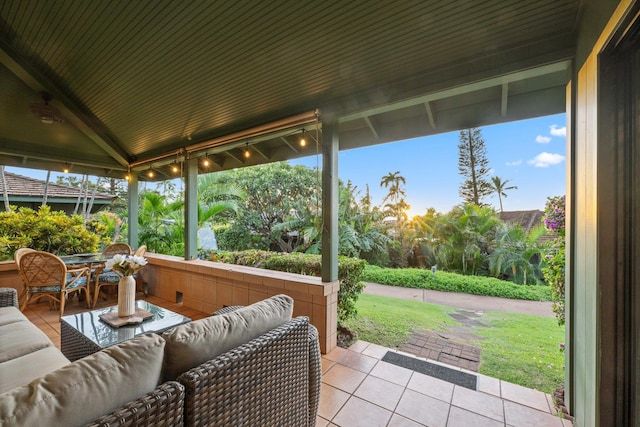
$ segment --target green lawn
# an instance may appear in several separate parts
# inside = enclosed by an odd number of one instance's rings
[[[563,382],[564,355],[559,348],[559,344],[564,342],[564,327],[558,326],[556,319],[536,316],[499,312],[485,312],[483,317],[477,319],[490,327],[476,327],[474,333],[486,338],[473,343],[481,347],[481,360],[480,373],[527,387],[551,393]],[[392,348],[397,348],[407,341],[412,331],[421,329],[445,331],[447,325],[459,325],[446,314],[454,312],[454,308],[415,301],[362,294],[357,303],[358,317],[349,321],[344,325],[356,332],[359,339]]]

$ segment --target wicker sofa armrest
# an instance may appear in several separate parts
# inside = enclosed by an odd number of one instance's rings
[[[304,426],[315,425],[315,419],[309,425],[309,325],[307,317],[298,317],[252,340],[206,362],[180,375],[177,380],[185,386],[186,395],[185,414],[185,426]]]
[[[322,370],[321,355],[318,335],[318,331],[311,323],[309,326],[309,406],[309,426],[315,426],[318,411],[320,396],[322,376]]]
[[[0,290],[0,307],[6,307],[13,306],[18,308],[18,304],[17,291],[13,288],[2,287]]]
[[[322,376],[322,372],[321,355],[319,343],[318,331],[313,325],[309,324],[309,426],[315,425],[319,404]],[[228,306],[214,312],[212,315],[220,315],[235,311],[243,307],[242,305]]]
[[[143,426],[166,427],[183,427],[183,421],[184,401],[185,395],[183,386],[175,381],[170,381],[160,385],[156,389],[149,393],[102,417],[87,425],[87,427],[116,427]]]

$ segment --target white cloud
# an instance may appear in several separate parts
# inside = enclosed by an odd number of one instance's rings
[[[559,136],[566,137],[566,126],[562,127],[559,127],[555,124],[550,126],[550,134],[553,136]]]
[[[551,141],[551,137],[539,135],[536,138],[536,142],[542,144],[547,144]]]
[[[535,167],[546,168],[550,166],[559,164],[565,160],[565,157],[560,154],[552,153],[542,152],[532,159],[527,162],[535,166]]]
[[[522,164],[522,160],[516,160],[518,161],[506,162],[507,167],[508,166],[518,166]]]

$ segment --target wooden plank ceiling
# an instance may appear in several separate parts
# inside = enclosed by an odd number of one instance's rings
[[[475,126],[563,112],[570,60],[575,51],[575,35],[581,0],[387,1],[353,0],[348,2],[260,1],[116,1],[70,0],[66,1],[6,0],[0,3],[0,156],[1,164],[57,170],[72,163],[74,172],[121,177],[130,165],[145,179],[144,172],[151,165],[160,172],[154,179],[171,176],[167,165],[186,156],[210,155],[214,162],[213,171],[316,154],[316,145],[297,146],[297,138],[303,127],[314,135],[322,129],[311,120],[285,120],[319,111],[321,120],[332,115],[339,120],[341,150]],[[53,95],[48,104],[56,108],[64,121],[43,125],[33,113],[31,104],[42,103],[41,91]],[[253,155],[248,160],[242,155],[248,147]],[[283,126],[267,126],[274,121]]]

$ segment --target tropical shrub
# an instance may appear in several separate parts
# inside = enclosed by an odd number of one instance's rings
[[[226,252],[220,251],[215,253],[216,261],[286,272],[321,277],[321,256],[298,253],[287,253],[250,250],[237,252]],[[338,295],[338,322],[342,323],[349,318],[353,318],[357,315],[356,303],[364,287],[361,281],[361,276],[366,264],[364,260],[340,256],[338,260],[338,279],[340,283],[340,289]]]
[[[17,208],[13,205],[9,212],[0,212],[0,260],[11,260],[16,250],[22,247],[27,247],[60,255],[94,252],[98,251],[99,237],[85,228],[82,216],[78,215],[69,216],[63,211],[51,212],[50,206],[41,206],[38,211],[25,207]]]
[[[565,201],[565,196],[549,197],[545,207],[545,214],[543,220],[546,228],[555,235],[554,241],[551,247],[546,251],[545,256],[546,265],[542,270],[546,281],[551,289],[553,304],[553,310],[560,325],[565,324],[565,218],[566,214]]]

